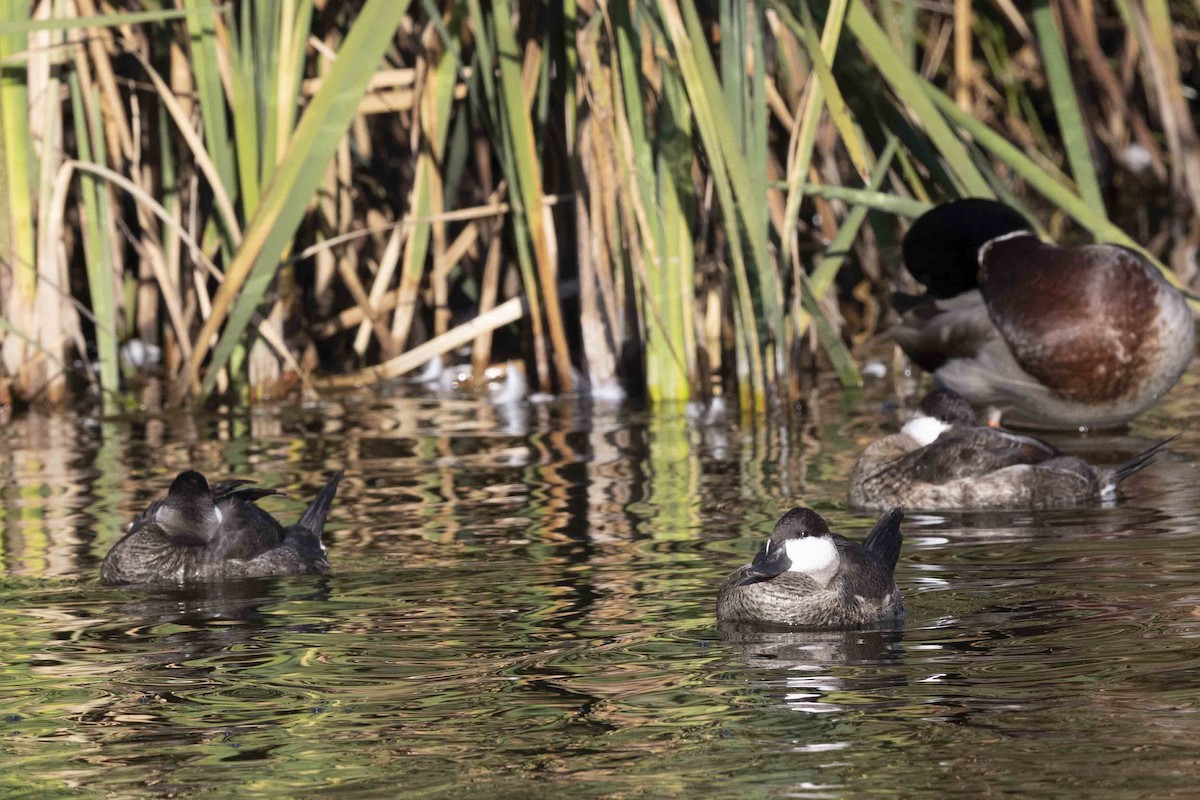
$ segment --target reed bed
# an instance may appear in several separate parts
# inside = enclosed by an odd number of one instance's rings
[[[1092,237],[1143,249],[1180,285],[1195,285],[1200,234],[1200,147],[1196,131],[1199,23],[1196,5],[1156,0],[993,2],[596,0],[422,0],[143,3],[123,0],[5,0],[0,34],[0,402],[96,401],[109,413],[135,403],[234,402],[315,394],[398,379],[437,358],[466,362],[477,381],[492,362],[517,359],[540,390],[633,394],[657,403],[728,398],[748,412],[797,399],[810,369],[831,369],[846,386],[859,382],[856,355],[886,320],[886,294],[906,280],[895,259],[904,221],[942,199],[965,195],[999,197],[1027,211],[1057,237]]]

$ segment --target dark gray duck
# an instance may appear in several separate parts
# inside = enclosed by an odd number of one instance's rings
[[[1170,440],[1161,442],[1118,467],[1106,468],[1093,466],[1078,457],[1064,455],[1048,442],[1000,428],[979,426],[967,401],[949,389],[937,389],[925,397],[913,418],[898,432],[870,444],[857,461],[850,480],[850,503],[859,508],[882,509],[897,505],[924,510],[1041,509],[1086,505],[1116,498],[1119,483],[1145,466]]]
[[[1120,426],[1152,405],[1176,383],[1195,351],[1195,325],[1185,297],[1145,258],[1133,250],[1110,244],[1060,246],[1039,240],[1028,220],[1015,210],[993,200],[966,199],[940,205],[917,219],[903,239],[905,267],[927,289],[921,296],[895,295],[892,302],[902,320],[890,330],[893,339],[916,363],[977,407],[994,407],[1008,423],[1021,426],[1076,429]]]
[[[769,538],[750,563],[734,571],[718,589],[717,615],[719,622],[777,625],[809,629],[843,629],[864,627],[903,616],[902,598],[893,577],[903,538],[899,527],[904,513],[899,507],[883,514],[861,545],[831,531],[820,515],[808,508],[794,508],[781,517]]]
[[[248,481],[221,481],[210,486],[202,474],[189,470],[178,475],[165,497],[154,502],[131,523],[127,532],[108,552],[100,570],[104,584],[186,584],[260,577],[326,573],[331,570],[321,539],[326,518],[344,472],[338,470],[318,494],[296,524],[285,527],[254,503],[275,491],[246,485]]]

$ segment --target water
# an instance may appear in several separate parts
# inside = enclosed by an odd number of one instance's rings
[[[378,397],[210,416],[167,415],[108,421],[26,415],[0,430],[0,796],[770,797],[1192,796],[1200,768],[1200,438],[1187,433],[1162,460],[1127,482],[1128,500],[1111,508],[1031,514],[910,516],[897,577],[910,611],[902,632],[760,634],[722,640],[712,619],[715,588],[726,573],[750,558],[776,518],[792,504],[808,503],[857,538],[873,521],[846,508],[844,479],[860,446],[894,426],[884,386],[870,386],[857,399],[826,391],[814,425],[705,423],[565,401],[506,410],[464,401]],[[212,475],[250,476],[289,493],[262,504],[291,522],[334,468],[348,469],[325,536],[336,572],[331,576],[243,583],[168,597],[99,586],[98,563],[128,521],[189,465]],[[1198,369],[1158,408],[1121,436],[1058,437],[1059,445],[1113,462],[1170,433],[1199,430]]]

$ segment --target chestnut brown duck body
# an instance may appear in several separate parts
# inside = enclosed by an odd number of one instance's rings
[[[889,331],[898,345],[919,365],[978,408],[990,407],[1002,413],[1005,423],[1031,427],[1076,429],[1120,426],[1152,405],[1176,383],[1195,351],[1195,325],[1184,295],[1138,252],[1115,245],[1060,246],[1040,241],[1028,221],[1015,210],[992,200],[966,199],[938,206],[915,221],[903,241],[904,260],[909,271],[927,290],[920,296],[896,294],[892,301],[902,320]]]

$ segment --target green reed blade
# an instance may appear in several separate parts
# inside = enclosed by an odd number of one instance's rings
[[[335,62],[303,115],[245,233],[244,243],[227,270],[226,279],[213,299],[212,314],[205,323],[185,372],[190,385],[204,396],[212,390],[217,374],[239,343],[278,266],[279,257],[292,238],[340,140],[351,123],[368,82],[383,57],[408,6],[408,0],[367,0],[346,36]],[[229,316],[200,385],[200,371],[211,338]]]
[[[840,226],[837,234],[830,243],[811,275],[810,282],[818,297],[823,296],[828,291],[857,236],[869,210],[867,205],[861,204],[854,206]],[[872,174],[866,191],[878,193],[887,175],[898,148],[898,140],[892,136],[880,155],[875,169]]]
[[[709,161],[717,195],[725,220],[740,309],[739,335],[745,339],[742,353],[749,361],[744,378],[749,380],[749,394],[743,396],[757,409],[765,402],[769,375],[764,371],[762,343],[769,358],[774,358],[772,377],[780,375],[786,334],[781,307],[781,292],[775,266],[769,255],[765,203],[765,176],[752,176],[739,146],[730,115],[740,113],[741,104],[731,107],[717,78],[715,66],[694,4],[689,0],[660,0],[659,7],[688,95],[700,137]],[[751,274],[746,263],[746,254],[750,257]]]
[[[676,73],[666,71],[663,76],[664,102],[660,108],[660,137],[657,161],[658,185],[658,204],[662,217],[662,269],[658,271],[658,306],[663,316],[661,334],[665,340],[665,347],[657,347],[654,360],[656,380],[647,375],[652,399],[685,401],[691,397],[690,384],[695,375],[694,306],[695,289],[694,280],[694,253],[692,225],[694,203],[691,171],[693,161],[691,124],[685,89]],[[654,344],[654,337],[649,337],[648,348]]]
[[[833,328],[817,299],[816,295],[807,277],[801,272],[799,290],[803,309],[811,317],[820,342],[831,362],[841,384],[845,387],[861,386],[862,378],[855,362],[838,334]]]
[[[872,210],[882,211],[888,214],[914,218],[933,208],[931,203],[895,195],[880,191],[816,184],[806,184],[803,191],[807,194],[842,201]]]
[[[94,317],[97,352],[100,368],[101,399],[104,413],[111,413],[117,406],[120,373],[116,329],[116,310],[111,252],[107,234],[111,211],[107,202],[107,192],[103,191],[93,176],[85,173],[80,175],[80,188],[85,216],[82,227],[84,257],[88,282],[90,309]],[[103,132],[99,118],[99,96],[96,92],[91,101],[92,114],[86,110],[78,75],[72,71],[69,77],[69,90],[79,158],[85,161],[93,161],[92,142],[96,143],[95,163],[102,163],[104,156]]]
[[[646,120],[642,86],[651,77],[643,73],[641,30],[631,17],[627,5],[614,6],[613,15],[620,83],[618,96],[620,121],[627,129],[628,136],[617,134],[615,142],[621,181],[630,191],[636,230],[627,234],[640,237],[640,256],[631,253],[631,261],[637,276],[645,324],[645,351],[647,390],[653,402],[684,400],[690,398],[690,382],[694,374],[694,338],[688,328],[695,290],[693,284],[694,257],[690,217],[684,209],[690,208],[692,153],[690,115],[685,92],[677,75],[668,69],[663,71],[663,101],[654,125]]]
[[[189,53],[204,133],[205,150],[213,164],[230,203],[235,206],[239,197],[239,187],[236,179],[233,148],[229,137],[227,109],[218,66],[215,20],[212,14],[200,14],[200,10],[211,10],[211,6],[201,5],[207,0],[182,0],[188,13],[187,22]],[[232,232],[222,228],[226,255],[232,255],[234,245]]]
[[[37,280],[33,188],[33,174],[37,172],[30,131],[28,91],[22,71],[7,67],[0,70],[0,146],[4,150],[0,192],[0,250],[11,263],[15,274],[15,288],[23,300],[32,302]],[[27,36],[22,33],[0,34],[0,58],[5,58],[28,48]],[[5,19],[28,18],[30,4],[22,0],[4,0],[1,6]],[[22,25],[26,23],[10,22],[9,25]]]
[[[1063,49],[1059,31],[1052,8],[1047,0],[1040,0],[1033,7],[1033,18],[1048,83],[1063,143],[1080,196],[1095,214],[1105,215],[1103,198],[1089,147],[1086,125],[1080,110],[1067,57]]]
[[[445,210],[444,202],[451,197],[443,183],[445,175],[443,158],[449,133],[454,89],[457,81],[458,63],[452,51],[443,49],[432,54],[436,60],[427,66],[419,103],[420,113],[415,118],[422,132],[423,145],[420,149],[409,197],[408,214],[419,219]],[[402,287],[418,287],[426,264],[433,227],[430,222],[419,222],[411,228],[404,247],[400,269]],[[391,332],[395,345],[402,349],[408,337],[415,304],[407,302],[396,311]],[[355,344],[365,343],[365,338],[359,338]]]
[[[861,385],[861,375],[851,354],[833,328],[818,301],[831,287],[867,216],[868,205],[856,205],[842,222],[837,234],[826,249],[810,278],[800,273],[801,284],[799,288],[803,310],[811,316],[819,339],[834,368],[840,382],[845,388]],[[898,149],[898,139],[892,136],[880,154],[878,162],[871,176],[867,192],[879,194],[878,190],[887,176],[892,161]]]
[[[836,95],[846,122],[849,118],[826,57],[832,58],[836,51],[842,28],[847,0],[835,0],[829,7],[821,42],[817,42],[806,6],[801,7],[805,14],[805,24],[801,25],[784,5],[777,3],[773,4],[782,19],[805,44],[818,79],[809,83],[799,121],[799,130],[795,138],[796,144],[789,156],[787,195],[781,244],[780,262],[784,271],[792,267],[792,250],[798,224],[805,183],[808,175],[821,113],[830,90]],[[846,138],[846,131],[842,129],[843,141],[849,147],[858,140],[853,136]],[[832,114],[835,102],[830,102],[829,106]],[[856,151],[862,159],[861,147]]]
[[[900,101],[909,108],[958,180],[961,194],[991,198],[993,193],[988,183],[972,161],[968,150],[938,112],[924,91],[920,77],[893,48],[883,31],[871,16],[864,4],[855,2],[849,5],[846,23],[867,55],[874,61],[880,74],[892,87]]]
[[[540,289],[544,303],[542,309],[551,346],[551,354],[559,384],[568,392],[573,388],[571,361],[558,294],[557,265],[551,261],[543,208],[543,190],[536,138],[521,80],[522,61],[512,21],[509,0],[495,0],[492,21],[499,67],[500,93],[506,125],[511,137],[513,176],[516,191],[512,192],[513,216],[519,235],[527,239],[537,272],[538,285],[527,287],[530,295]]]
[[[24,34],[40,31],[61,31],[82,28],[112,27],[165,21],[183,18],[190,18],[197,15],[209,17],[226,11],[227,7],[209,5],[205,7],[176,10],[166,10],[122,13],[70,18],[60,17],[52,19],[26,21],[8,21],[0,22],[0,36],[11,34]],[[4,15],[11,20],[11,15]]]

